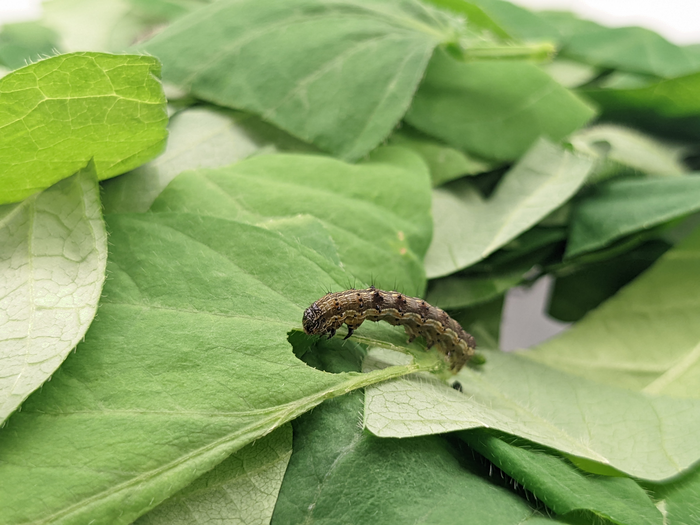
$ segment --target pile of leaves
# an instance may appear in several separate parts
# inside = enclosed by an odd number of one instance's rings
[[[500,0],[107,0],[53,0],[41,21],[5,26],[0,33],[0,61],[7,71],[0,81],[0,474],[0,524],[382,523],[481,524],[599,523],[688,525],[700,516],[700,232],[693,229],[700,206],[697,142],[700,137],[700,48],[675,46],[648,29],[603,27],[562,12],[533,13]],[[326,292],[371,285],[419,296],[449,311],[477,339],[482,360],[450,378],[439,355],[387,324],[366,323],[347,341],[306,336],[300,328],[303,310]],[[504,293],[547,274],[556,279],[548,314],[575,325],[561,336],[530,350],[502,353],[498,345]]]

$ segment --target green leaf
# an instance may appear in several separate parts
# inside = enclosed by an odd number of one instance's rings
[[[651,30],[639,27],[622,27],[610,28],[588,20],[582,20],[572,13],[559,11],[553,12],[545,12],[535,13],[543,21],[557,28],[561,36],[559,56],[594,65],[600,68],[660,77],[674,77],[698,71],[700,67],[700,57],[687,47],[677,46]]]
[[[654,176],[669,176],[682,174],[689,171],[683,162],[683,157],[687,155],[687,147],[664,143],[634,130],[620,126],[608,124],[602,124],[581,130],[572,135],[569,140],[576,150],[598,158],[598,164],[594,178],[598,180],[605,177],[619,174],[621,167],[630,168],[635,171]]]
[[[660,480],[677,475],[700,459],[700,447],[695,436],[700,432],[700,400],[653,396],[609,386],[564,373],[518,355],[491,350],[478,371],[465,367],[456,377],[463,387],[463,393],[457,392],[433,377],[412,375],[366,389],[365,426],[379,437],[406,437],[478,428],[489,428],[527,439],[570,455],[591,460],[641,479]],[[376,350],[370,353],[365,366],[366,370],[401,362],[406,356],[393,352]]]
[[[135,522],[135,525],[192,525],[218,523],[229,523],[266,524],[270,522],[284,474],[292,451],[292,428],[290,424],[286,424],[272,433],[239,450],[221,463]]]
[[[691,175],[683,177],[618,180],[596,186],[591,194],[582,199],[575,205],[571,221],[571,231],[565,256],[569,258],[607,246],[617,239],[641,230],[648,229],[671,220],[700,210],[700,176]]]
[[[261,121],[253,115],[210,107],[200,106],[186,109],[174,115],[170,120],[168,144],[164,153],[152,161],[126,174],[103,183],[103,205],[106,213],[145,212],[166,186],[181,172],[197,168],[225,166],[254,154],[271,153],[280,150],[312,151],[312,147]]]
[[[501,295],[484,303],[470,307],[451,311],[450,314],[469,333],[473,335],[478,342],[479,349],[499,349],[500,333],[505,295]]]
[[[445,14],[413,0],[376,3],[363,0],[280,0],[262,3],[255,0],[222,0],[182,18],[146,44],[144,48],[163,61],[165,79],[189,90],[198,97],[220,105],[251,111],[292,134],[342,158],[350,160],[360,158],[387,137],[406,111],[435,46],[454,39],[457,22]]]
[[[469,266],[489,255],[531,227],[568,200],[584,182],[593,164],[590,159],[575,155],[541,139],[504,177],[491,197],[485,200],[468,181],[464,180],[433,191],[433,210],[435,223],[433,241],[426,256],[426,272],[429,278],[447,275]]]
[[[129,0],[129,3],[135,7],[138,14],[147,19],[163,21],[172,21],[197,9],[205,6],[212,2],[209,0]]]
[[[452,11],[465,17],[467,26],[472,29],[476,27],[486,30],[498,37],[505,40],[510,40],[511,36],[499,25],[482,9],[474,3],[463,0],[428,0],[430,3]]]
[[[422,260],[430,240],[430,225],[429,178],[426,167],[416,155],[402,148],[388,147],[376,151],[369,161],[356,166],[322,156],[282,155],[259,156],[224,168],[188,172],[178,176],[153,204],[152,211],[177,211],[216,216],[248,222],[272,229],[287,227],[301,214],[319,219],[321,230],[330,237],[345,268],[354,278],[342,283],[340,289],[352,288],[358,282],[373,282],[379,287],[400,289],[411,295],[421,295],[426,287]],[[327,287],[320,284],[315,287],[317,292],[328,291]]]
[[[416,364],[371,374],[320,372],[297,360],[287,340],[289,331],[300,331],[302,312],[330,286],[340,290],[353,278],[325,255],[274,229],[211,216],[182,213],[149,213],[107,215],[110,237],[109,275],[98,314],[83,342],[43,388],[28,399],[0,433],[3,461],[0,465],[0,523],[38,521],[127,524],[177,492],[236,451],[328,398],[396,375],[435,366]],[[326,173],[311,185],[332,202],[338,230],[349,228],[356,219],[353,200],[342,200],[348,189],[368,188],[362,167],[350,166],[342,185]],[[385,166],[404,175],[391,182],[391,193],[372,195],[377,207],[394,210],[396,218],[409,214],[429,232],[429,215],[415,215],[411,171]],[[373,326],[359,329],[357,339],[405,348],[405,336],[399,328]],[[260,184],[257,197],[249,190],[245,200],[263,202],[283,179],[305,181],[308,173],[281,162],[285,172]],[[269,155],[236,164],[272,162]],[[326,158],[302,157],[312,167]],[[427,196],[429,184],[425,168],[421,175]],[[306,216],[315,210],[298,210]]]
[[[540,16],[539,13],[534,13],[518,5],[502,0],[472,0],[498,24],[515,37],[528,41],[536,41],[547,40],[555,42],[561,38],[561,34],[556,26]]]
[[[445,183],[463,176],[474,175],[488,171],[494,168],[493,164],[478,160],[418,132],[410,130],[392,134],[388,143],[408,148],[420,155],[429,167],[433,186],[439,186]]]
[[[35,22],[18,23],[3,25],[0,34],[0,63],[12,70],[24,66],[29,62],[38,60],[42,56],[53,55],[58,47],[57,41],[58,37],[53,31]]]
[[[572,89],[583,85],[593,80],[600,75],[600,71],[594,67],[570,60],[564,59],[558,57],[555,60],[541,65],[542,69],[557,82],[563,86]]]
[[[645,484],[645,488],[651,491],[654,498],[657,502],[657,506],[664,516],[666,525],[684,525],[696,522],[700,508],[700,468],[696,468],[687,475],[676,481],[662,485]]]
[[[700,60],[684,48],[671,43],[657,33],[641,27],[625,27],[611,28],[599,26],[586,31],[580,31],[570,35],[562,49],[561,54],[566,57],[599,67],[669,78],[695,73],[700,69]]]
[[[647,130],[652,133],[678,139],[696,141],[700,138],[700,98],[696,96],[700,89],[700,72],[671,79],[663,80],[639,87],[634,87],[627,89],[607,89],[591,88],[579,90],[581,93],[598,104],[602,111],[602,116],[605,120],[629,125],[633,127]]]
[[[458,435],[472,448],[484,456],[534,495],[556,513],[562,516],[572,512],[589,511],[596,516],[623,525],[665,523],[662,516],[643,489],[630,479],[618,477],[594,476],[579,470],[565,459],[538,447],[534,447],[529,442],[511,443],[483,431],[465,431]]]
[[[434,436],[410,439],[381,439],[364,432],[357,424],[357,415],[362,409],[362,394],[351,394],[323,404],[293,422],[295,438],[294,451],[288,467],[271,524],[308,523],[326,524],[347,523],[379,523],[384,524],[429,523],[437,525],[468,524],[504,524],[535,523],[530,521],[538,513],[523,499],[506,489],[498,487],[480,475],[485,472],[474,461],[468,451],[462,451],[442,437]],[[546,524],[555,522],[541,518]]]
[[[569,264],[565,262],[562,269],[556,271],[556,279],[549,303],[548,314],[555,318],[567,322],[574,322],[579,320],[588,312],[598,306],[647,269],[671,247],[668,243],[658,240],[653,240],[613,258],[589,264],[578,265],[575,259]]]
[[[470,274],[479,275],[510,274],[517,273],[524,274],[531,270],[533,266],[544,263],[547,258],[558,253],[559,247],[567,237],[567,231],[562,227],[557,226],[553,227],[542,226],[542,223],[551,218],[551,214],[539,224],[521,234],[485,259],[464,271]],[[560,209],[553,213],[557,213]]]
[[[561,336],[523,355],[558,369],[603,383],[657,394],[700,399],[700,323],[694,322],[700,315],[700,274],[697,270],[700,257],[700,229],[696,231],[679,245],[666,253],[653,267]]]
[[[105,276],[107,253],[107,238],[101,215],[98,187],[93,165],[20,203],[0,206],[0,370],[0,423],[4,420],[36,389],[46,381],[85,334],[95,314]]]
[[[508,161],[516,159],[526,152],[541,135],[557,141],[579,128],[594,116],[594,110],[575,95],[560,85],[535,65],[524,61],[494,61],[460,62],[438,49],[429,65],[425,77],[405,118],[412,126],[441,139],[453,146],[488,159]]]
[[[501,295],[511,288],[518,285],[523,280],[522,273],[517,273],[483,277],[478,277],[473,275],[461,276],[451,276],[430,281],[426,299],[431,304],[446,309],[464,308],[487,302]]]
[[[165,147],[167,117],[163,92],[158,78],[159,64],[154,58],[146,56],[75,53],[50,58],[17,70],[0,79],[0,126],[4,132],[0,154],[0,203],[17,202],[77,172],[92,158],[99,180],[109,178],[134,168],[156,156]]]

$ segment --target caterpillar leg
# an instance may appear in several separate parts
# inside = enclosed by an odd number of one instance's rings
[[[420,329],[417,327],[412,326],[407,324],[408,325],[404,325],[404,328],[406,332],[409,337],[408,338],[407,343],[410,344],[420,335]]]
[[[360,322],[346,322],[346,325],[348,329],[348,334],[344,337],[344,341],[345,340],[352,336],[352,335],[356,329],[360,327],[363,321],[363,320],[358,321]]]

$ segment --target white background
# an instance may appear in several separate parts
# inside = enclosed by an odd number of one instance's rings
[[[638,25],[655,30],[673,42],[680,44],[696,43],[700,42],[700,0],[530,0],[511,0],[515,3],[534,9],[559,9],[572,11],[583,17],[613,26]],[[0,0],[0,24],[9,22],[34,19],[39,17],[41,12],[41,0]]]

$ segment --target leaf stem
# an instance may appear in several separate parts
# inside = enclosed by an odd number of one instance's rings
[[[505,46],[479,47],[464,48],[462,51],[462,58],[466,61],[491,59],[532,59],[540,61],[550,60],[556,52],[556,48],[552,43],[546,42],[534,44]]]
[[[421,363],[414,361],[405,365],[397,365],[356,375],[349,380],[338,385],[327,393],[326,398],[334,397],[348,393],[354,390],[392,379],[404,376],[413,373],[426,371],[430,372],[436,370],[440,367],[435,362]]]

